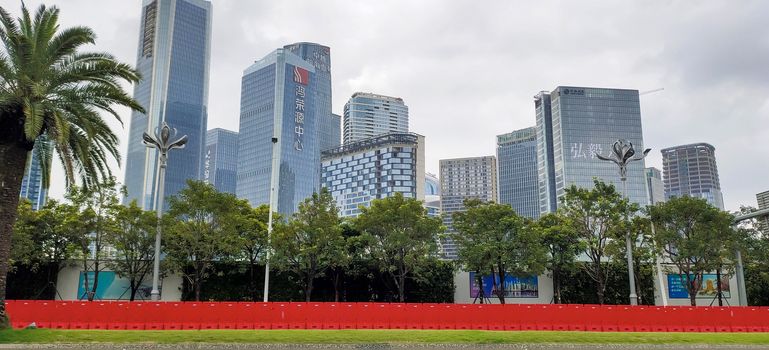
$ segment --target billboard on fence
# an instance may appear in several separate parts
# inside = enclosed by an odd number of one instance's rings
[[[668,274],[668,290],[669,298],[673,299],[675,298],[688,299],[689,295],[686,286],[686,277],[682,274]],[[704,274],[696,298],[714,298],[717,294],[717,283],[716,274]],[[730,298],[730,291],[729,276],[721,275],[721,286],[723,297]]]
[[[130,283],[128,279],[118,277],[113,271],[101,271],[99,274],[99,279],[94,298],[94,300],[130,300]],[[137,291],[135,298],[137,300],[150,300],[151,284],[145,279]],[[77,296],[78,300],[87,300],[87,295],[85,281],[85,272],[81,271],[78,286],[78,292]],[[88,275],[88,291],[93,286],[94,272],[89,270]]]
[[[507,274],[503,285],[505,298],[536,298],[539,296],[538,283],[538,276],[516,276]],[[491,275],[484,275],[482,279],[484,294],[485,297],[496,297],[497,295]],[[475,272],[469,272],[470,284],[470,297],[474,298],[478,297],[480,288],[479,287]],[[493,277],[498,280],[498,274]]]

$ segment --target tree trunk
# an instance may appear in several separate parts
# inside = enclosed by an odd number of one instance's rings
[[[136,282],[133,280],[131,280],[130,283],[130,296],[129,301],[134,301],[136,293],[140,284]]]
[[[335,297],[334,298],[335,302],[339,302],[339,297],[340,295],[339,290],[340,278],[342,273],[341,269],[334,269],[333,278],[334,289],[334,293]]]
[[[399,300],[401,303],[405,302],[405,272],[402,272],[399,276],[399,287],[398,285],[399,291]]]
[[[195,301],[200,301],[201,288],[200,283],[199,272],[196,272],[196,274],[194,278],[194,281]]]
[[[312,273],[308,273],[307,275],[306,282],[305,294],[306,302],[310,302],[311,300],[311,294],[312,294],[314,278]]]
[[[716,280],[717,290],[717,294],[719,306],[723,306],[722,290],[721,279],[721,266],[719,263],[719,267],[716,271],[717,282]]]
[[[259,300],[259,295],[257,295],[257,290],[255,280],[255,266],[256,264],[252,261],[251,260],[249,269],[250,271],[249,287],[251,292],[252,301],[256,302],[257,301]]]
[[[21,184],[25,169],[28,150],[15,143],[7,144],[4,142],[0,146],[0,163],[4,169],[0,173],[0,329],[9,324],[5,309],[7,274],[9,269],[10,257],[10,250],[12,231],[17,214]],[[1,137],[0,142],[5,141]]]
[[[597,292],[598,304],[603,305],[605,301],[605,280],[602,267],[599,261],[596,265],[596,282]]]
[[[505,272],[503,264],[500,262],[498,263],[499,281],[499,286],[500,286],[497,290],[497,294],[501,304],[505,304]]]
[[[98,285],[99,273],[99,266],[98,259],[95,263],[94,267],[94,279],[91,293],[89,293],[89,301],[93,301],[94,300]],[[98,253],[97,251],[97,255],[98,257]]]
[[[553,276],[554,294],[555,292],[554,298],[555,304],[560,304],[562,303],[561,296],[561,289],[560,282],[559,269],[555,268],[553,270]]]
[[[480,304],[484,304],[485,295],[483,283],[483,276],[479,273],[477,273],[477,277],[479,289],[477,297],[480,299]]]

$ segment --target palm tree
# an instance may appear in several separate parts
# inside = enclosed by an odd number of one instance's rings
[[[143,111],[142,107],[124,91],[120,84],[124,81],[134,83],[140,79],[138,72],[128,65],[118,62],[111,54],[80,51],[81,46],[95,43],[95,34],[88,27],[75,27],[61,30],[57,24],[59,9],[40,6],[33,18],[22,3],[22,16],[15,20],[0,6],[0,39],[3,45],[0,56],[0,327],[7,321],[5,310],[6,275],[8,270],[11,230],[16,217],[21,183],[29,153],[40,136],[47,137],[50,147],[36,147],[45,175],[54,149],[65,170],[67,187],[79,181],[83,187],[95,186],[100,180],[112,176],[107,162],[110,157],[119,161],[118,140],[99,113],[104,112],[120,119],[113,105],[126,106],[135,110]]]

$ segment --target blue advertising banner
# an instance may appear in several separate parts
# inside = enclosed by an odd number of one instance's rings
[[[503,285],[505,298],[538,298],[538,276],[522,276],[506,275],[505,280]],[[484,275],[482,278],[484,297],[494,297],[497,295],[491,275]],[[479,295],[479,287],[475,272],[469,272],[470,284],[470,295],[473,299]],[[498,275],[493,277],[498,279]]]
[[[686,286],[686,277],[682,274],[668,274],[668,290],[669,298],[674,299],[688,299],[689,295]],[[714,298],[717,294],[717,283],[716,274],[704,274],[696,298]],[[721,285],[723,297],[728,298],[730,297],[730,288],[728,276],[721,275]]]
[[[120,278],[112,271],[101,271],[99,274],[99,279],[95,295],[93,300],[130,300],[130,283],[128,279]],[[137,291],[135,298],[137,300],[150,300],[151,285],[145,280]],[[87,295],[85,281],[86,274],[81,271],[78,286],[78,300],[87,300]],[[88,291],[93,285],[94,271],[88,272]]]

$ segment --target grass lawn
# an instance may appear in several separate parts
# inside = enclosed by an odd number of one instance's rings
[[[37,329],[33,330],[0,330],[0,343],[90,343],[94,342],[115,343],[180,343],[191,342],[214,343],[307,343],[318,344],[341,343],[461,343],[495,344],[504,343],[578,343],[675,344],[769,344],[769,333],[631,333],[609,332],[505,331],[486,331],[446,330],[442,331],[422,330],[220,330],[184,331],[152,331],[58,330]]]

